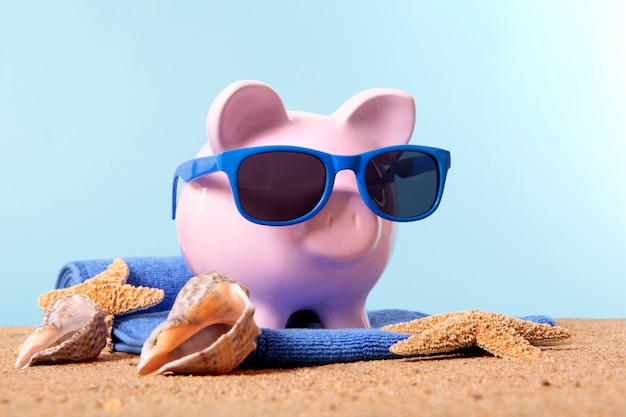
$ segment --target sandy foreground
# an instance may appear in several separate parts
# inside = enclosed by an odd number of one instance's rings
[[[120,353],[103,354],[93,363],[35,366],[19,372],[13,369],[15,349],[34,328],[30,327],[0,327],[0,416],[151,416],[168,415],[184,417],[199,416],[302,416],[536,416],[626,416],[626,319],[597,320],[581,319],[560,319],[557,324],[570,329],[574,336],[570,341],[545,348],[554,361],[510,361],[476,353],[467,353],[445,357],[362,362],[292,369],[238,370],[226,376],[160,376],[138,377],[136,371],[138,356]]]

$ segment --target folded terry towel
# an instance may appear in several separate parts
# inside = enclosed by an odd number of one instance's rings
[[[248,367],[289,367],[319,365],[340,362],[350,362],[362,360],[389,359],[399,357],[388,350],[391,345],[408,336],[380,330],[374,327],[369,329],[331,329],[297,328],[276,330],[264,328],[256,341],[258,347],[248,358],[243,366]],[[116,320],[113,331],[115,350],[139,354],[144,343],[154,328],[167,318],[167,312],[154,312],[142,315],[126,315]],[[368,313],[372,324],[377,326],[411,320],[426,316],[421,313],[402,310],[380,310]]]
[[[243,367],[290,367],[320,365],[332,363],[399,358],[388,350],[391,345],[408,336],[379,330],[384,325],[408,321],[426,316],[422,313],[404,310],[380,310],[368,312],[372,329],[321,329],[305,328],[274,330],[262,328],[262,333],[257,339],[257,348],[244,362]],[[154,328],[165,320],[177,294],[192,275],[182,257],[147,257],[143,258],[123,258],[130,269],[128,283],[137,286],[160,288],[165,291],[165,298],[161,303],[148,309],[117,317],[114,322],[113,332],[114,348],[119,351],[139,354],[144,343]],[[105,270],[112,260],[89,260],[70,262],[63,266],[57,280],[56,288],[63,288],[77,284]],[[551,318],[544,316],[528,316],[522,318],[539,323],[556,324]]]

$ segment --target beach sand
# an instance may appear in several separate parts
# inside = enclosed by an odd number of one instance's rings
[[[0,416],[152,416],[167,415],[183,417],[202,416],[362,416],[626,416],[626,319],[595,320],[585,319],[560,319],[558,324],[571,330],[574,336],[569,341],[544,348],[554,361],[518,361],[506,360],[475,352],[443,357],[361,362],[292,369],[239,370],[223,376],[160,376],[138,377],[135,371],[139,356],[120,353],[103,354],[92,363],[35,366],[22,371],[13,370],[16,348],[34,328],[30,327],[0,327],[0,353],[1,365]]]

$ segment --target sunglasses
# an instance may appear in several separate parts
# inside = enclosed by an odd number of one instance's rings
[[[320,211],[327,202],[332,192],[335,176],[339,171],[347,169],[355,173],[359,191],[366,205],[377,215],[387,220],[403,222],[419,220],[433,214],[441,200],[447,172],[450,167],[450,152],[442,149],[411,145],[400,145],[382,148],[351,156],[333,155],[312,149],[289,146],[264,146],[231,150],[215,155],[194,159],[183,163],[176,169],[173,185],[172,218],[175,218],[176,209],[178,178],[188,182],[220,170],[227,174],[237,208],[246,219],[261,225],[291,225],[308,220]]]

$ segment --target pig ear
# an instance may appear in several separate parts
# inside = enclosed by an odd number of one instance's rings
[[[212,150],[216,153],[231,149],[245,147],[251,138],[257,134],[285,123],[289,120],[282,101],[276,92],[265,84],[255,81],[240,81],[230,85],[220,93],[211,106],[207,118],[207,132]]]
[[[339,117],[344,118],[347,127],[359,135],[365,135],[372,138],[378,146],[382,147],[408,143],[411,137],[415,122],[415,104],[412,96],[406,92],[401,90],[380,88],[366,90],[349,99],[335,114]]]

